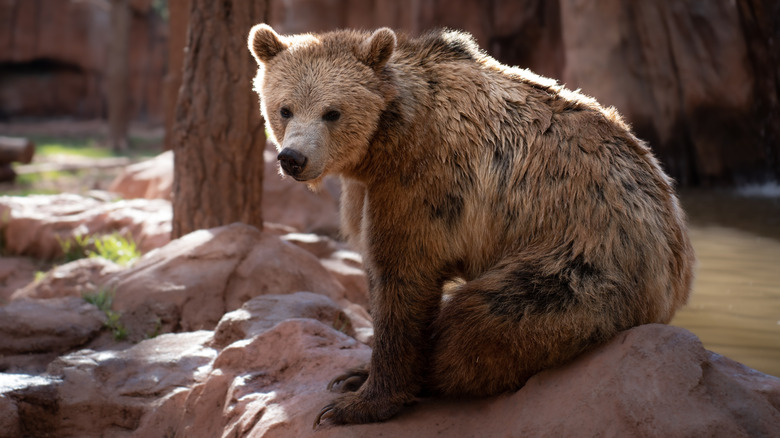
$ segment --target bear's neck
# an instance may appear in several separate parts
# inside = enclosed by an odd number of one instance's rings
[[[385,185],[395,181],[403,187],[426,176],[425,165],[443,151],[436,147],[437,139],[433,138],[432,129],[425,129],[425,124],[433,122],[432,107],[430,103],[430,91],[427,87],[417,85],[419,81],[399,81],[394,79],[399,77],[420,76],[421,72],[415,71],[413,66],[399,63],[389,66],[393,73],[390,77],[393,87],[393,91],[385,109],[380,116],[377,129],[370,143],[366,156],[353,175],[346,175],[369,184],[376,182]]]

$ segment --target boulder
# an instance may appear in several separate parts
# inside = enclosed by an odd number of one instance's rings
[[[31,381],[29,377],[23,378],[15,385],[3,388],[3,379],[12,381],[12,376],[0,373],[0,398],[12,401],[11,406],[5,407],[0,403],[0,409],[6,409],[12,413],[17,408],[19,436],[166,436],[165,428],[148,435],[128,434],[140,427],[142,419],[161,405],[178,402],[179,407],[183,406],[184,397],[192,385],[207,375],[217,351],[206,346],[211,338],[212,332],[198,331],[192,333],[169,334],[141,342],[125,351],[101,351],[83,350],[60,357],[49,366],[47,375]],[[0,410],[0,418],[6,414]]]
[[[348,250],[338,250],[328,257],[321,260],[322,265],[340,282],[344,289],[344,298],[348,301],[361,306],[367,309],[369,306],[369,299],[368,280],[362,266],[362,258],[358,253]]]
[[[221,351],[213,365],[213,370],[203,383],[194,386],[187,398],[175,435],[184,437],[239,436],[305,436],[312,433],[311,427],[316,411],[333,396],[323,389],[331,378],[347,369],[368,362],[371,349],[354,339],[319,321],[310,319],[290,319],[277,324],[267,331],[245,341],[235,342]],[[202,410],[207,406],[211,406],[209,416]],[[405,432],[415,434],[410,429]]]
[[[108,191],[119,195],[125,199],[143,198],[148,199],[165,199],[170,201],[173,182],[173,151],[167,151],[153,158],[127,166],[123,170],[109,185]]]
[[[345,312],[337,303],[323,295],[306,292],[298,292],[293,294],[281,295],[269,295],[256,297],[248,301],[239,309],[225,314],[220,321],[215,330],[213,345],[217,348],[223,348],[234,342],[251,338],[270,329],[285,320],[302,318],[315,319],[352,337],[356,337],[356,328],[371,328],[371,323],[361,314],[354,311]]]
[[[344,297],[350,302],[368,308],[369,302],[368,282],[362,264],[362,258],[358,253],[348,249],[348,245],[334,240],[326,236],[321,236],[313,234],[295,233],[290,233],[281,236],[282,240],[289,242],[306,250],[319,258],[323,266],[341,283],[345,292]]]
[[[337,242],[329,237],[315,234],[297,233],[288,233],[281,236],[282,240],[295,245],[309,252],[316,257],[320,259],[327,258],[337,251],[345,247],[345,244]]]
[[[21,299],[40,299],[64,297],[68,296],[81,297],[86,293],[96,292],[110,275],[119,271],[123,268],[111,261],[98,257],[90,257],[53,267],[40,279],[21,288],[11,295],[12,300]]]
[[[284,294],[303,290],[319,293],[338,301],[344,298],[344,289],[312,254],[284,241],[274,234],[261,232],[253,227],[237,223],[228,226],[193,232],[141,258],[132,267],[117,273],[106,281],[106,287],[115,291],[114,310],[124,314],[134,313],[140,318],[132,321],[123,319],[132,336],[146,337],[148,328],[160,320],[172,322],[171,326],[183,331],[213,329],[225,313],[237,309],[252,297],[269,294]]]
[[[16,257],[11,256],[7,257],[0,257],[0,305],[4,305],[10,300],[12,295],[32,282],[35,278],[36,272],[41,268],[40,263],[33,260],[27,257]]]
[[[33,195],[24,197],[0,196],[0,231],[5,243],[5,250],[10,254],[31,256],[42,259],[54,259],[63,255],[62,242],[72,240],[77,236],[98,235],[117,233],[132,236],[140,252],[146,252],[163,245],[170,241],[172,209],[169,202],[164,200],[126,200],[115,202],[105,202],[73,194],[64,193],[56,195]]]
[[[459,399],[421,398],[387,422],[352,426],[311,426],[320,409],[338,395],[326,391],[328,381],[345,370],[363,365],[370,360],[371,348],[342,332],[331,318],[340,311],[332,301],[306,293],[258,297],[238,311],[224,316],[215,333],[208,331],[161,335],[122,351],[79,351],[59,358],[48,367],[48,374],[39,377],[0,373],[0,436],[137,436],[218,437],[241,436],[284,437],[446,436],[453,437],[492,436],[522,437],[563,436],[775,436],[780,427],[780,379],[756,371],[704,349],[696,336],[681,328],[662,325],[646,325],[627,330],[608,343],[585,354],[567,365],[537,374],[518,392],[481,399]]]
[[[189,394],[176,436],[351,437],[379,436],[456,437],[489,436],[525,437],[548,436],[773,436],[780,427],[780,379],[762,374],[706,350],[692,333],[675,327],[656,325],[638,327],[620,334],[616,339],[563,367],[535,375],[519,392],[478,400],[421,399],[388,422],[356,426],[311,428],[317,412],[335,396],[324,389],[329,379],[347,368],[360,365],[370,356],[367,348],[317,321],[307,320],[289,320],[248,341],[235,343],[220,352],[211,375]]]
[[[6,355],[47,352],[62,352],[85,343],[97,334],[102,327],[105,320],[104,314],[95,307],[80,298],[68,297],[48,300],[17,300],[0,308],[0,354]]]

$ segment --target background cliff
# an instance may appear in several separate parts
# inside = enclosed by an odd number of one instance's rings
[[[265,20],[285,34],[349,27],[368,29],[386,25],[415,35],[433,27],[453,27],[471,32],[486,51],[504,63],[528,68],[592,95],[604,104],[616,106],[633,125],[639,136],[649,141],[671,175],[683,186],[729,185],[780,180],[780,108],[777,103],[780,86],[780,2],[767,0],[643,2],[606,0],[597,3],[578,0],[391,0],[272,0],[265,3]],[[110,38],[109,0],[10,0],[0,3],[0,119],[63,117],[100,118],[107,116],[106,55]],[[134,120],[172,125],[181,79],[190,0],[131,0],[132,19],[129,52],[130,115]],[[236,29],[235,38],[243,41],[247,29]]]

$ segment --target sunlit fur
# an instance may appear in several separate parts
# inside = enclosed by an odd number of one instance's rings
[[[356,392],[346,393],[324,408],[317,421],[339,424],[386,420],[421,393],[451,396],[484,396],[520,389],[529,377],[543,369],[564,364],[585,350],[611,339],[617,332],[644,323],[667,323],[689,295],[693,258],[683,215],[670,182],[645,143],[637,139],[615,109],[601,107],[595,100],[526,70],[504,66],[480,51],[469,34],[444,30],[413,39],[382,29],[373,33],[346,31],[281,38],[268,27],[258,26],[251,32],[249,44],[261,67],[255,85],[261,96],[263,112],[278,146],[302,149],[310,161],[302,179],[316,185],[326,173],[342,175],[342,219],[345,234],[363,252],[370,285],[376,339],[367,379]],[[337,106],[343,117],[335,123],[322,122],[321,112]],[[294,106],[292,119],[279,118],[280,106]]]

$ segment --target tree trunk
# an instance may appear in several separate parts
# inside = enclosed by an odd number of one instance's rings
[[[111,32],[107,58],[108,66],[107,70],[109,139],[112,148],[117,151],[125,150],[128,146],[129,96],[129,39],[131,19],[131,10],[128,0],[110,0],[110,20]]]
[[[236,221],[262,228],[261,208],[265,137],[256,94],[252,90],[252,80],[257,68],[246,46],[246,40],[250,27],[266,18],[266,1],[240,0],[191,0],[187,38],[187,50],[173,136],[174,162],[173,213],[172,237],[177,238],[196,230],[225,225]]]
[[[164,104],[165,130],[164,149],[170,151],[173,147],[173,131],[176,120],[176,109],[179,90],[182,84],[182,78],[189,16],[190,0],[168,0],[169,15],[168,56],[168,70],[164,79]]]

